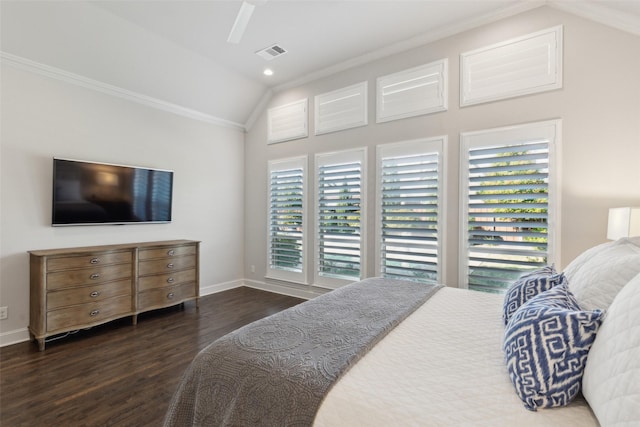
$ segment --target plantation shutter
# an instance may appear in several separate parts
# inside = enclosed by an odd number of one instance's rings
[[[439,259],[440,253],[439,224],[440,166],[440,149],[433,149],[435,145],[443,143],[439,140],[425,143],[395,144],[379,147],[379,225],[378,274],[387,277],[435,283],[439,281]]]
[[[318,166],[317,184],[318,188],[317,218],[318,224],[318,254],[317,273],[319,277],[352,280],[357,280],[361,277],[362,247],[362,234],[361,225],[362,213],[361,204],[363,176],[363,163],[361,159],[340,162],[339,157],[333,163],[331,156],[323,159]]]
[[[287,280],[296,279],[304,281],[304,232],[305,228],[304,211],[304,193],[305,177],[304,158],[280,163],[275,162],[270,164],[269,181],[269,245],[268,249],[269,269],[269,275],[273,277]]]
[[[535,126],[528,128],[523,125],[519,136],[511,142],[471,144],[468,148],[467,159],[468,176],[466,182],[466,190],[463,195],[466,199],[465,231],[468,257],[466,274],[469,289],[501,292],[524,272],[547,265],[550,260],[550,223],[552,205],[550,195],[550,187],[552,171],[550,167],[550,152],[552,148],[554,132],[542,132]]]
[[[442,111],[446,111],[448,107],[448,58],[437,61],[377,78],[376,121],[378,123]]]
[[[308,99],[306,98],[285,105],[269,108],[267,111],[267,137],[268,143],[274,143],[303,138],[308,136]]]

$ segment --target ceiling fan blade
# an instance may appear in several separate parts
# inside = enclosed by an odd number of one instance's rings
[[[243,1],[235,21],[228,37],[227,42],[236,44],[239,43],[244,33],[246,28],[256,6],[246,1]]]

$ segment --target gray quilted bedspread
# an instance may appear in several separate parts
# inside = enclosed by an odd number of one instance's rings
[[[337,379],[351,367],[390,331],[437,291],[442,286],[387,279],[373,278],[349,285],[243,327],[219,339],[201,351],[184,374],[171,402],[165,420],[167,426],[311,426],[323,399]]]

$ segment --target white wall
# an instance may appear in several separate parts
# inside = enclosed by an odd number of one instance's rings
[[[306,97],[310,100],[310,134],[308,138],[271,145],[266,144],[266,113],[262,114],[246,137],[246,168],[248,172],[246,186],[246,265],[255,265],[255,273],[245,269],[245,276],[260,288],[266,269],[266,168],[267,160],[309,154],[309,172],[314,170],[313,153],[369,146],[369,177],[375,176],[375,144],[448,134],[446,177],[445,283],[457,287],[458,233],[459,133],[528,122],[559,118],[563,121],[561,176],[561,245],[558,264],[564,266],[584,249],[606,240],[606,220],[608,207],[640,205],[640,71],[640,37],[549,8],[543,7],[501,21],[434,42],[427,45],[355,68],[276,94],[267,107],[282,105]],[[459,104],[459,54],[464,52],[551,27],[564,25],[564,87],[559,90],[462,108]],[[449,109],[445,112],[379,124],[375,124],[375,81],[377,77],[445,58],[449,58]],[[369,81],[369,126],[313,137],[313,96],[363,81]],[[369,209],[368,225],[367,277],[374,274],[374,241],[372,237],[374,209]],[[369,185],[369,201],[374,201],[374,185]]]
[[[221,66],[214,61],[188,49],[110,12],[108,2],[62,1],[1,1],[0,6],[0,36],[2,51],[98,80],[103,83],[149,95],[165,101],[237,123],[244,123],[246,116],[267,89],[263,85],[241,74]],[[238,86],[244,89],[238,94]]]
[[[29,285],[28,250],[185,238],[201,241],[201,294],[241,284],[243,273],[243,229],[244,135],[242,131],[193,120],[8,66],[3,64],[1,78],[2,90],[1,130],[0,283],[0,305],[9,307],[9,319],[0,321],[0,345],[26,339],[29,314]],[[112,163],[145,166],[174,170],[173,223],[146,225],[51,227],[52,160],[53,156]]]

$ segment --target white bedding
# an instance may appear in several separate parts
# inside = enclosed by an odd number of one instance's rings
[[[340,379],[322,403],[314,422],[315,427],[356,426],[535,426],[599,426],[590,408],[581,397],[564,408],[528,411],[517,396],[507,373],[501,345],[504,331],[501,315],[502,296],[453,288],[443,288],[391,332]]]

